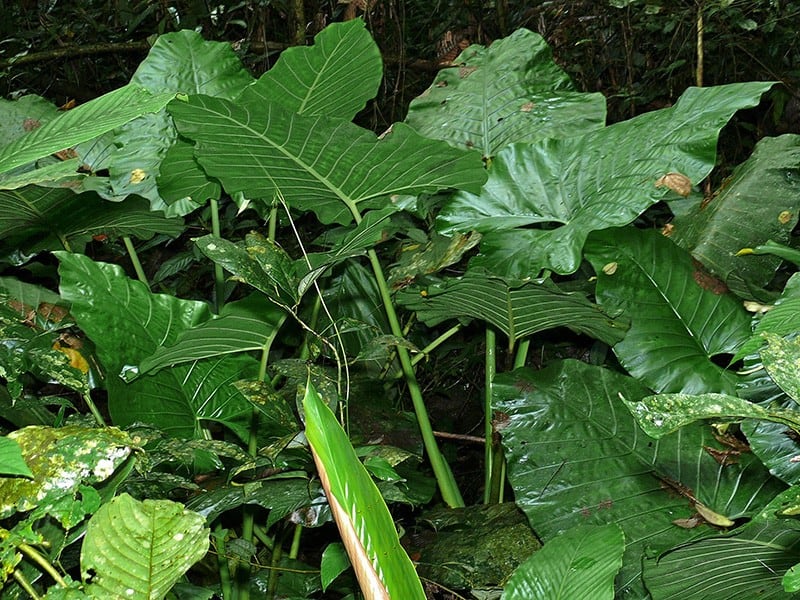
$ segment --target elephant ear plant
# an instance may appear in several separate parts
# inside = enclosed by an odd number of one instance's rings
[[[464,498],[433,430],[417,369],[422,360],[445,355],[453,339],[477,338],[485,370],[483,499],[490,506],[509,492],[545,548],[539,553],[517,552],[489,582],[478,582],[487,561],[455,555],[437,572],[470,572],[469,586],[512,598],[694,598],[773,593],[781,576],[787,594],[796,590],[795,483],[796,428],[796,280],[781,292],[770,285],[785,256],[797,215],[798,136],[764,140],[711,201],[694,191],[715,165],[718,133],[737,110],[756,105],[771,83],[746,83],[686,91],[673,106],[606,127],[604,98],[576,90],[540,36],[523,29],[491,46],[471,46],[411,105],[408,117],[379,136],[351,122],[376,94],[383,73],[379,51],[361,20],[328,26],[309,47],[287,49],[270,71],[255,80],[230,47],[185,31],[161,36],[126,87],[63,114],[36,96],[0,104],[14,138],[0,148],[0,255],[11,276],[0,278],[0,400],[7,436],[0,438],[0,553],[4,597],[226,598],[275,597],[424,598],[425,593],[385,502],[429,506],[436,492],[453,520],[465,515]],[[585,351],[551,360],[552,339],[579,340]],[[672,218],[661,233],[635,226],[666,212]],[[337,523],[340,543],[304,531]],[[397,389],[407,391],[414,414],[409,425]],[[743,584],[734,571],[767,566]],[[734,217],[752,208],[758,194],[759,219]],[[732,574],[708,581],[711,568]]]

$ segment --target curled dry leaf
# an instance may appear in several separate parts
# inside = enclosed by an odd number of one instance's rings
[[[666,187],[683,197],[687,197],[691,193],[692,185],[690,179],[681,173],[670,172],[658,179],[655,183],[656,188]]]

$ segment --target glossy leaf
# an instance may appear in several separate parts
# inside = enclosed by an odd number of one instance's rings
[[[255,83],[244,90],[236,101],[253,106],[276,101],[292,112],[309,116],[326,116],[351,120],[376,95],[382,76],[382,61],[379,49],[361,18],[340,23],[332,23],[315,36],[313,47],[295,46],[282,52],[278,61]]]
[[[697,198],[670,204],[676,216],[671,223],[670,238],[681,246],[690,250],[693,256],[717,276],[746,297],[751,297],[747,290],[762,288],[770,281],[781,262],[780,258],[769,256],[741,256],[736,254],[743,248],[759,246],[769,240],[787,243],[792,230],[797,223],[800,209],[800,135],[786,135],[774,138],[765,138],[757,144],[750,158],[736,169],[710,202]]]
[[[549,280],[542,283],[529,283],[513,288],[501,279],[468,273],[463,278],[447,280],[443,284],[420,289],[413,286],[397,294],[398,303],[416,312],[419,319],[431,326],[453,318],[470,318],[483,320],[493,325],[514,341],[544,330],[562,326],[600,339],[613,346],[625,336],[626,322],[613,319],[599,307],[591,303],[583,295],[564,292]]]
[[[423,135],[449,142],[460,148],[475,148],[485,157],[492,157],[502,148],[514,142],[533,142],[548,138],[559,138],[582,134],[604,126],[606,107],[603,95],[577,92],[566,73],[553,62],[551,49],[541,36],[526,29],[519,29],[512,34],[491,44],[488,48],[478,45],[469,46],[455,61],[458,66],[441,70],[432,85],[420,96],[411,102],[406,122]]]
[[[582,248],[589,232],[627,224],[657,201],[676,196],[667,187],[655,187],[661,177],[672,172],[680,173],[696,185],[708,175],[716,163],[716,142],[719,131],[737,110],[757,104],[762,93],[770,87],[771,83],[747,83],[705,88],[689,88],[672,107],[652,112],[576,137],[512,145],[499,152],[489,169],[489,180],[479,194],[459,192],[444,205],[437,223],[442,232],[477,230],[485,235],[481,243],[481,255],[471,263],[511,279],[535,278],[543,268],[562,274],[573,273],[580,266]],[[542,229],[530,229],[531,225],[548,225]]]
[[[22,96],[15,100],[0,99],[0,146],[4,146],[49,122],[60,114],[56,106],[41,96],[31,94]]]
[[[219,316],[211,319],[179,335],[174,345],[159,347],[157,351],[140,364],[139,373],[155,372],[162,368],[187,362],[250,351],[268,351],[287,314],[259,294],[254,294],[242,300],[225,305]]]
[[[644,578],[653,600],[666,600],[674,598],[689,600],[752,598],[782,600],[796,597],[785,592],[781,585],[782,575],[800,560],[800,527],[797,520],[780,518],[780,512],[786,504],[797,505],[798,487],[787,490],[756,515],[752,521],[726,535],[718,535],[680,546],[644,561]]]
[[[174,97],[174,93],[152,93],[139,85],[129,84],[69,111],[64,112],[40,127],[34,129],[10,143],[0,148],[0,173],[6,172],[17,167],[89,140],[114,129],[142,115],[159,111]]]
[[[699,395],[677,394],[663,394],[645,397],[641,402],[624,401],[626,405],[636,419],[640,427],[651,437],[660,438],[698,420],[712,419],[723,420],[747,418],[758,419],[779,423],[800,432],[800,412],[784,409],[766,408],[737,397],[721,394],[709,393]]]
[[[657,391],[691,393],[713,392],[735,394],[737,375],[711,361],[716,355],[733,354],[750,335],[750,319],[738,300],[728,293],[723,284],[704,272],[700,266],[693,263],[689,254],[658,233],[628,228],[595,233],[586,248],[586,255],[597,273],[597,302],[611,314],[622,314],[631,318],[631,325],[623,341],[614,346],[614,351],[622,364],[630,373]]]
[[[179,151],[167,153],[177,140],[177,133],[169,115],[163,110],[135,120],[114,132],[113,145],[101,162],[91,163],[93,170],[109,169],[110,194],[119,199],[134,194],[147,198],[154,209],[166,210],[169,202],[169,214],[185,214],[219,190],[219,185],[208,179],[194,160]],[[189,94],[201,93],[231,99],[254,80],[228,43],[207,41],[196,31],[183,30],[159,36],[152,48],[131,79],[132,84],[139,85],[155,93],[166,92]],[[182,199],[192,201],[179,204],[174,203]],[[162,195],[161,183],[166,187]]]
[[[367,600],[382,598],[425,599],[425,594],[413,565],[401,545],[391,516],[376,486],[356,455],[346,434],[328,407],[319,397],[313,387],[309,384],[303,401],[306,421],[306,436],[313,452],[317,468],[342,538],[364,594]]]
[[[0,191],[0,237],[8,248],[20,249],[27,253],[68,248],[82,251],[85,245],[93,236],[102,234],[110,237],[127,236],[148,239],[158,232],[175,238],[184,231],[182,219],[166,219],[162,213],[150,211],[146,202],[138,198],[131,198],[124,203],[108,202],[92,192],[77,194],[68,189],[30,186],[11,191]]]
[[[181,333],[208,320],[211,315],[206,304],[152,293],[140,282],[128,279],[118,266],[93,261],[81,255],[58,252],[61,296],[72,303],[72,313],[81,329],[95,342],[98,356],[105,370],[109,410],[115,424],[124,426],[138,421],[157,424],[162,430],[175,437],[192,439],[200,434],[202,421],[216,421],[230,428],[246,440],[252,408],[232,384],[257,372],[257,360],[245,355],[224,356],[181,364],[126,384],[119,375],[133,369],[161,346],[174,344]]]
[[[208,174],[220,180],[228,193],[242,192],[248,197],[270,199],[279,192],[290,206],[303,210],[313,210],[324,223],[339,222],[345,224],[351,221],[357,205],[384,198],[392,194],[418,194],[452,187],[477,191],[486,178],[479,156],[456,150],[443,143],[421,137],[404,124],[396,124],[391,133],[379,139],[372,133],[347,122],[321,117],[301,117],[272,102],[252,108],[205,96],[193,96],[187,101],[176,101],[168,107],[182,135],[197,141],[196,156]]]
[[[527,561],[517,569],[504,588],[502,600],[611,600],[614,596],[614,579],[622,565],[622,556],[625,548],[623,532],[617,524],[601,526],[580,526],[563,533],[549,541]]]
[[[81,549],[81,573],[90,595],[94,597],[117,598],[129,598],[133,600],[160,600],[194,563],[198,562],[208,551],[210,530],[206,527],[204,517],[183,508],[181,504],[168,500],[145,500],[141,502],[126,494],[122,494],[100,508],[89,522]]]
[[[617,594],[624,594],[628,590],[640,590],[640,562],[644,548],[664,549],[713,532],[704,526],[694,530],[680,528],[673,521],[691,518],[700,504],[714,513],[733,520],[759,511],[783,488],[752,454],[743,453],[735,460],[718,462],[706,447],[723,454],[728,448],[718,442],[707,428],[693,424],[657,441],[647,437],[638,427],[619,396],[636,401],[649,394],[649,390],[630,377],[569,359],[536,372],[523,368],[497,377],[493,386],[493,408],[500,425],[510,481],[517,502],[545,544],[560,533],[580,524],[618,523],[625,533],[626,547],[623,569],[617,579]]]
[[[22,453],[19,443],[12,438],[4,437],[0,437],[0,478],[15,477],[20,477],[33,478],[34,476],[24,459]]]

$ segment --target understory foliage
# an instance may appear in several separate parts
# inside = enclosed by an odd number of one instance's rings
[[[229,47],[186,30],[160,36],[127,85],[68,111],[32,95],[0,103],[6,136],[0,151],[0,329],[0,415],[0,554],[4,598],[356,598],[421,599],[455,587],[464,598],[791,598],[800,588],[800,501],[798,460],[800,375],[798,254],[791,239],[800,211],[800,135],[764,138],[715,192],[703,186],[716,164],[719,133],[737,111],[758,105],[772,81],[687,88],[673,105],[606,126],[606,98],[577,90],[540,35],[522,28],[488,46],[470,45],[411,105],[407,117],[379,136],[351,122],[378,91],[383,69],[379,50],[360,19],[325,27],[312,46],[287,49],[273,68],[256,80]],[[472,431],[447,431],[447,418],[432,419],[438,366],[454,356],[459,377],[469,377],[464,347],[482,353],[483,474],[462,476],[455,444],[475,442]]]

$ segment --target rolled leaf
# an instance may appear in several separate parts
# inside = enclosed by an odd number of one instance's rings
[[[426,597],[412,563],[400,544],[393,520],[375,484],[358,458],[346,434],[328,407],[319,397],[309,381],[303,403],[306,421],[306,436],[313,452],[317,468],[342,538],[364,594],[367,600],[384,599],[422,600]]]

